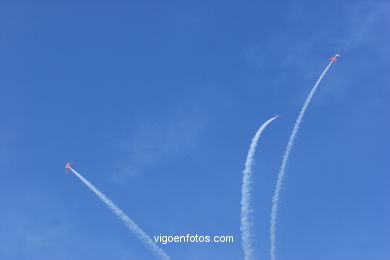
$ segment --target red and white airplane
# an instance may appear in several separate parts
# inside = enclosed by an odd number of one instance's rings
[[[330,58],[330,60],[335,61],[336,61],[338,56],[341,56],[338,54],[337,53],[334,57]]]
[[[68,162],[65,167],[66,171],[67,174],[68,172],[71,168],[71,165],[74,163],[72,162]]]

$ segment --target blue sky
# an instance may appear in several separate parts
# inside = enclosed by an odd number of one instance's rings
[[[129,3],[117,1],[33,2],[0,1],[0,169],[0,258],[14,260],[77,259],[152,259],[153,255],[75,176],[64,174],[65,162],[75,161],[75,168],[115,202],[150,235],[221,234],[235,236],[234,244],[170,244],[162,247],[175,259],[243,259],[239,229],[241,177],[247,151],[252,137],[263,122],[276,114],[283,115],[266,129],[258,148],[254,170],[255,243],[257,259],[269,259],[268,223],[273,188],[283,152],[295,119],[308,92],[328,62],[328,58],[338,52],[342,54],[323,80],[306,114],[288,165],[278,221],[278,259],[390,260],[390,227],[388,146],[390,141],[388,116],[389,106],[389,4],[385,1],[193,1],[133,1]]]

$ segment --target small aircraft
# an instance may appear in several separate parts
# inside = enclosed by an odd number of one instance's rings
[[[65,167],[66,171],[67,174],[68,172],[71,168],[71,165],[74,163],[72,162],[68,162]]]
[[[277,118],[281,117],[281,115],[277,114],[279,115],[274,116]]]
[[[341,56],[338,54],[337,53],[334,57],[330,58],[330,60],[335,61],[336,61],[338,56]]]

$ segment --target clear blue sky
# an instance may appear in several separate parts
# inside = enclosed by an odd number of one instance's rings
[[[235,236],[234,244],[181,244],[162,246],[173,259],[243,259],[239,229],[241,177],[246,155],[252,136],[263,122],[276,114],[283,115],[266,129],[258,148],[254,170],[255,242],[257,259],[269,259],[268,223],[273,188],[284,148],[296,117],[306,96],[332,55],[339,51],[342,55],[327,74],[306,114],[288,165],[286,182],[282,192],[278,231],[278,255],[280,260],[386,260],[390,259],[389,152],[389,65],[390,6],[387,1],[307,1],[136,1],[120,1],[33,2],[0,1],[0,257],[9,260],[153,259],[153,254],[73,175],[64,175],[65,162],[74,161],[76,169],[113,200],[150,235],[221,234]]]

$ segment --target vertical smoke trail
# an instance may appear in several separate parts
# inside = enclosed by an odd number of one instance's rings
[[[324,70],[315,84],[307,97],[296,121],[293,129],[288,141],[288,143],[283,156],[282,162],[277,178],[276,186],[272,200],[272,204],[270,224],[270,238],[271,246],[270,250],[271,260],[276,260],[276,220],[278,208],[280,193],[283,181],[285,175],[285,171],[289,155],[293,146],[295,138],[306,110],[314,94],[322,79],[325,75],[333,63],[333,59]]]
[[[250,209],[251,195],[251,185],[252,181],[251,179],[252,171],[253,159],[258,141],[263,131],[267,126],[270,123],[274,120],[280,116],[275,116],[264,123],[258,130],[252,140],[245,164],[245,168],[243,172],[243,177],[241,197],[241,225],[240,227],[242,239],[242,244],[245,256],[245,260],[249,260],[253,259],[253,253],[251,228],[253,227],[252,210]]]
[[[158,247],[148,235],[132,220],[117,206],[108,198],[101,192],[96,188],[87,180],[76,171],[72,168],[69,169],[89,188],[113,211],[124,223],[127,227],[155,253],[160,258],[165,260],[169,260],[170,258],[162,249]]]

